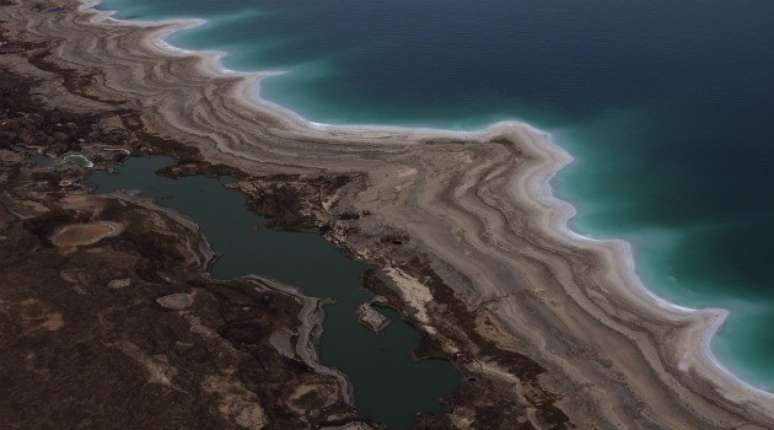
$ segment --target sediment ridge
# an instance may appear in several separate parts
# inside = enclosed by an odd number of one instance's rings
[[[494,387],[492,405],[510,400],[515,415],[496,417],[496,428],[565,428],[764,429],[774,427],[774,396],[744,384],[715,362],[708,341],[726,317],[724,310],[692,310],[673,306],[647,293],[633,273],[632,252],[625,242],[589,240],[566,229],[573,207],[551,196],[550,178],[573,159],[546,135],[522,123],[500,123],[480,132],[461,133],[416,129],[329,126],[311,123],[256,96],[261,74],[228,73],[219,69],[219,53],[193,53],[171,50],[162,40],[171,33],[198,24],[194,21],[143,24],[119,22],[92,8],[93,3],[4,1],[0,9],[4,35],[15,42],[31,44],[31,49],[0,56],[0,67],[43,80],[36,90],[43,103],[81,113],[106,108],[138,112],[142,128],[151,135],[181,143],[185,156],[210,169],[230,169],[244,175],[239,188],[248,194],[261,191],[249,178],[285,177],[307,186],[320,178],[347,177],[347,183],[321,191],[316,204],[305,208],[310,226],[320,229],[327,239],[381,268],[366,283],[422,331],[425,355],[450,359],[466,376],[461,392],[483,386]],[[451,410],[445,417],[427,418],[428,425],[482,429],[495,412],[479,413],[485,408],[467,403],[461,397],[449,399]]]

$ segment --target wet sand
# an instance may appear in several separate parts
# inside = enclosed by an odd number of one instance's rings
[[[171,50],[161,40],[171,33],[197,22],[138,25],[119,23],[85,5],[76,13],[71,1],[66,11],[53,13],[24,4],[1,8],[0,15],[15,36],[30,41],[60,40],[47,60],[47,66],[93,72],[91,83],[73,93],[68,82],[42,70],[26,58],[5,54],[0,65],[52,82],[42,88],[48,104],[88,112],[110,105],[142,112],[142,125],[148,132],[196,148],[205,163],[230,167],[251,176],[280,175],[345,175],[358,178],[358,184],[336,191],[335,204],[324,209],[333,214],[365,214],[325,236],[359,257],[382,267],[393,290],[401,292],[403,310],[451,356],[463,351],[474,358],[456,363],[468,372],[515,387],[511,395],[528,405],[536,384],[578,428],[774,428],[774,397],[741,382],[717,364],[708,348],[709,340],[727,314],[721,310],[693,310],[672,306],[647,292],[633,273],[632,252],[625,242],[597,242],[570,233],[565,224],[575,210],[552,196],[548,180],[573,159],[550,141],[550,136],[521,123],[500,123],[478,133],[371,127],[338,127],[309,123],[291,113],[256,98],[260,75],[220,73],[217,54],[195,54]],[[383,238],[396,232],[409,238],[401,253],[422,256],[441,280],[431,288],[423,277],[407,272]],[[533,380],[515,373],[497,355],[515,351],[540,364],[548,372]],[[451,321],[433,306],[451,308],[455,300],[462,304]],[[483,354],[483,343],[495,345],[499,352]]]

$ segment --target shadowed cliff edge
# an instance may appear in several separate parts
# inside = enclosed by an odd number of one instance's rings
[[[150,23],[146,25],[121,23],[74,1],[4,2],[0,7],[3,35],[1,68],[36,81],[31,91],[37,104],[82,115],[114,111],[114,128],[140,131],[150,138],[139,144],[149,152],[173,155],[180,161],[178,172],[228,174],[240,179],[235,187],[248,195],[257,211],[272,215],[271,199],[292,202],[293,226],[318,230],[330,241],[380,268],[368,276],[365,284],[423,332],[424,340],[416,355],[449,359],[465,374],[465,383],[448,400],[449,414],[417,418],[417,428],[567,428],[762,429],[774,427],[774,401],[770,394],[749,387],[717,365],[708,348],[708,340],[726,316],[724,310],[692,310],[675,307],[650,295],[634,276],[630,250],[623,242],[596,242],[571,234],[564,226],[574,210],[551,196],[548,180],[572,158],[551,143],[548,136],[523,124],[498,124],[478,133],[456,133],[432,130],[318,126],[254,97],[261,75],[240,75],[218,71],[218,53],[196,54],[170,50],[161,40],[167,35],[197,22]],[[337,187],[325,187],[343,176],[348,180]],[[6,134],[10,147],[16,137]]]

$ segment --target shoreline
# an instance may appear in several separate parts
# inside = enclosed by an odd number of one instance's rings
[[[701,341],[701,353],[716,371],[758,395],[766,396],[774,402],[774,394],[751,384],[733,373],[718,360],[711,348],[712,339],[730,315],[730,311],[722,309],[688,307],[671,302],[659,296],[645,286],[636,273],[636,264],[631,245],[626,241],[615,239],[595,239],[571,230],[567,225],[577,213],[576,208],[569,202],[554,195],[550,182],[560,171],[574,162],[574,157],[551,139],[550,134],[527,123],[515,120],[497,122],[478,130],[455,131],[441,128],[422,127],[386,126],[374,124],[337,124],[321,123],[309,120],[288,108],[262,98],[260,94],[261,80],[266,77],[283,74],[287,71],[261,71],[249,72],[232,70],[222,65],[222,59],[229,53],[222,51],[194,50],[176,47],[166,40],[169,36],[180,31],[190,30],[207,23],[207,19],[189,18],[177,18],[152,21],[116,19],[112,16],[117,12],[97,9],[102,0],[81,0],[84,11],[95,11],[117,25],[133,25],[162,28],[159,32],[148,36],[147,42],[162,55],[199,56],[204,62],[205,70],[215,76],[234,76],[244,78],[254,92],[251,97],[246,90],[241,96],[244,102],[253,103],[256,109],[273,110],[279,116],[285,116],[308,130],[346,131],[352,133],[365,132],[396,132],[422,137],[429,135],[485,140],[487,136],[507,131],[512,128],[526,129],[530,135],[540,138],[546,155],[557,160],[544,168],[545,172],[536,173],[536,181],[542,184],[531,184],[534,200],[537,205],[544,204],[549,207],[547,215],[551,220],[544,221],[556,232],[558,240],[569,240],[579,244],[597,247],[613,254],[610,258],[618,261],[617,266],[626,268],[628,280],[648,303],[643,306],[657,306],[668,312],[686,316],[705,317],[699,322],[705,325]]]
[[[498,123],[479,131],[463,132],[418,128],[363,126],[340,126],[312,123],[286,109],[260,99],[257,88],[263,75],[239,72],[222,74],[217,67],[222,54],[210,52],[182,51],[164,42],[163,38],[193,22],[185,20],[147,24],[154,29],[146,33],[141,41],[146,49],[163,57],[196,56],[197,70],[215,79],[236,77],[237,81],[228,87],[234,102],[239,106],[253,109],[264,117],[273,136],[334,146],[338,143],[364,151],[368,145],[377,146],[388,145],[381,149],[389,151],[395,146],[395,152],[441,140],[460,141],[462,145],[476,145],[503,139],[518,142],[518,150],[526,152],[525,172],[509,173],[509,166],[499,167],[484,178],[508,175],[509,197],[528,207],[532,216],[522,221],[543,236],[551,238],[555,243],[545,246],[552,250],[564,246],[590,251],[603,260],[605,285],[596,285],[611,296],[599,298],[601,305],[578,293],[565,291],[586,309],[607,305],[604,310],[617,317],[616,306],[607,300],[618,300],[639,308],[640,314],[633,317],[647,320],[656,319],[679,327],[668,341],[681,341],[683,345],[675,344],[657,345],[678,356],[677,368],[687,374],[692,370],[699,370],[700,376],[715,384],[715,389],[729,390],[721,395],[732,402],[756,409],[757,413],[774,420],[774,411],[771,407],[774,395],[746,384],[719,363],[712,352],[709,343],[728,315],[724,310],[696,310],[670,303],[656,296],[644,286],[636,276],[630,244],[622,241],[601,241],[583,236],[569,229],[567,223],[575,214],[574,206],[553,196],[550,183],[554,175],[573,160],[570,154],[552,142],[549,135],[524,123],[512,122]],[[109,12],[89,10],[99,2],[81,0],[80,13],[92,14],[90,24],[100,26],[140,27],[132,21],[114,20]],[[665,354],[636,340],[642,353],[655,368],[661,368],[652,361]],[[220,146],[216,149],[239,158],[255,161],[249,154]],[[562,272],[557,277],[574,284],[571,272]],[[603,315],[596,315],[599,322],[621,324]],[[599,309],[587,310],[591,316]],[[109,24],[99,21],[104,17]],[[365,148],[356,148],[361,143]],[[638,339],[639,334],[630,335]]]
[[[556,233],[557,238],[568,240],[598,248],[602,252],[609,252],[609,258],[618,262],[611,265],[611,270],[615,267],[625,268],[624,275],[633,287],[632,293],[641,294],[646,306],[655,306],[666,312],[680,316],[699,317],[695,324],[704,324],[700,336],[700,359],[706,360],[712,368],[723,377],[731,379],[743,389],[764,397],[768,400],[774,400],[774,393],[759,388],[745,381],[725,367],[717,358],[711,348],[712,339],[730,316],[731,311],[720,308],[693,308],[677,304],[661,297],[647,287],[636,273],[636,263],[632,246],[628,241],[617,239],[596,239],[576,232],[569,228],[568,224],[577,213],[576,208],[569,202],[556,197],[549,182],[565,167],[573,162],[573,157],[548,138],[543,144],[551,148],[548,150],[568,158],[545,168],[545,173],[536,175],[534,184],[530,184],[535,188],[542,188],[543,192],[536,192],[536,201],[543,200],[549,206],[554,206],[553,216],[546,221]]]

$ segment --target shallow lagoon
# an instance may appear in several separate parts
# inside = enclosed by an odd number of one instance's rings
[[[300,288],[308,295],[335,299],[335,303],[325,306],[324,332],[320,341],[320,359],[322,363],[342,370],[353,383],[356,405],[364,415],[386,424],[391,429],[409,428],[417,412],[440,412],[444,410],[439,398],[453,391],[459,380],[458,372],[448,362],[433,360],[415,362],[409,353],[417,346],[418,335],[412,327],[400,320],[397,313],[390,311],[385,312],[394,322],[378,335],[358,324],[356,307],[372,295],[361,287],[361,277],[368,266],[353,260],[316,234],[276,231],[263,227],[267,220],[249,211],[243,194],[226,189],[223,184],[224,179],[201,176],[172,179],[154,174],[157,170],[170,164],[171,160],[164,157],[130,158],[115,175],[97,171],[89,178],[101,193],[124,189],[141,191],[143,196],[154,198],[160,205],[177,210],[198,224],[218,256],[211,272],[215,279],[229,279],[250,274],[265,275]]]

